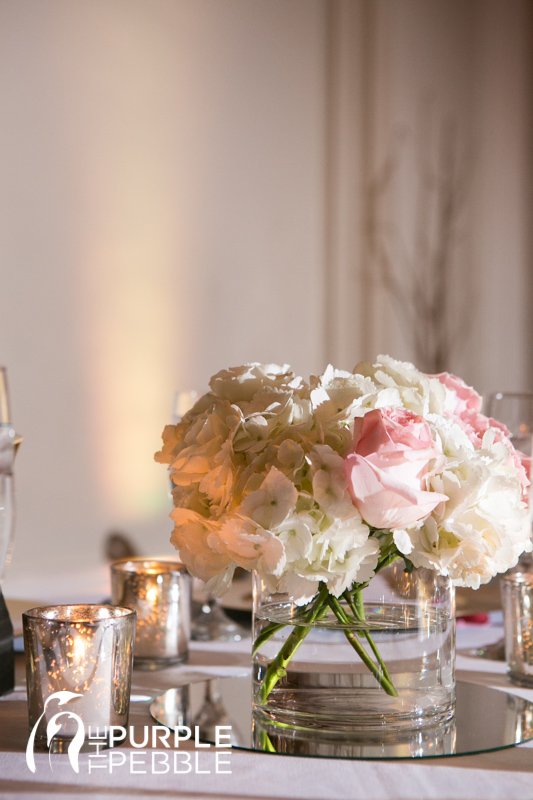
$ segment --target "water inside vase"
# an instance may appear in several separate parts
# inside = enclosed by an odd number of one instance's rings
[[[428,724],[433,725],[452,718],[454,710],[455,629],[453,616],[439,609],[421,607],[417,604],[365,604],[365,622],[342,626],[331,613],[309,626],[309,631],[266,698],[262,695],[261,688],[270,665],[282,648],[295,624],[306,626],[294,618],[294,607],[289,604],[264,605],[255,616],[254,639],[271,622],[285,624],[260,647],[254,658],[254,712],[259,718],[309,729],[336,730],[417,728]],[[345,630],[354,635],[369,659],[378,664],[377,651],[387,669],[397,697],[387,693],[348,641]]]

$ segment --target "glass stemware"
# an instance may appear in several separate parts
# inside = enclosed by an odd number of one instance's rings
[[[533,445],[533,392],[497,392],[490,396],[487,411],[489,416],[502,423],[508,428],[511,441],[521,457],[522,462],[528,471],[528,476],[531,480],[531,460]],[[503,638],[494,643],[477,649],[470,653],[474,656],[496,660],[505,661],[505,643]],[[532,570],[533,564],[533,555],[525,552],[520,558],[517,566],[510,571],[528,572]],[[531,488],[530,489],[529,505],[530,511],[530,519],[533,525],[533,506]]]
[[[5,568],[9,559],[12,541],[14,517],[13,464],[16,446],[20,440],[16,435],[10,419],[6,372],[5,368],[0,367],[0,696],[14,689],[14,669],[13,628],[1,589],[2,582]]]
[[[205,681],[205,688],[204,701],[199,711],[193,721],[193,727],[198,726],[199,736],[202,741],[211,741],[213,737],[217,738],[217,728],[226,727],[229,731],[229,737],[231,746],[239,746],[241,743],[239,733],[229,715],[223,701],[221,692],[219,688],[220,681],[216,679]]]
[[[13,477],[13,465],[16,442],[16,436],[10,417],[6,369],[0,366],[0,584],[2,580],[5,569],[9,560],[12,540],[14,517]]]

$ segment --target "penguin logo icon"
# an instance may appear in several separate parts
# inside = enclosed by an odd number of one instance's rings
[[[71,766],[76,773],[79,773],[78,757],[85,738],[85,729],[82,719],[76,714],[68,710],[59,712],[50,718],[47,724],[47,746],[49,747],[52,740],[61,728],[61,724],[58,722],[59,718],[64,717],[73,720],[77,723],[77,730],[68,747],[68,755]],[[26,750],[26,761],[29,768],[32,772],[36,771],[34,752],[34,745],[36,733],[39,725],[45,714],[49,702],[55,699],[60,706],[68,702],[82,697],[82,694],[66,691],[59,691],[49,696],[45,702],[43,712],[35,724],[30,734]]]

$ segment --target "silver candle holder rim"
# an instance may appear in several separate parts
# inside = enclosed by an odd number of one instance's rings
[[[524,586],[533,587],[533,573],[528,573],[516,572],[502,575],[500,579],[502,585],[505,584],[519,586]]]
[[[188,573],[187,567],[182,562],[175,560],[154,559],[141,557],[132,557],[111,562],[111,569],[116,571],[135,574],[144,572],[145,571],[149,574],[157,574]]]
[[[130,608],[105,604],[68,604],[64,605],[52,605],[35,607],[24,612],[22,616],[29,621],[37,621],[58,623],[68,625],[76,624],[97,625],[105,621],[121,620],[130,617],[136,617],[136,611]]]

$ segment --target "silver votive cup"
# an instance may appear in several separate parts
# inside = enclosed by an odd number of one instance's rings
[[[515,684],[522,686],[533,686],[533,574],[519,572],[502,575],[500,583],[504,616],[505,634],[505,652],[509,678]]]
[[[30,737],[36,750],[49,748],[51,752],[66,752],[71,745],[87,750],[93,749],[91,742],[107,747],[110,726],[121,726],[126,728],[128,723],[135,624],[135,612],[128,608],[119,608],[108,605],[66,605],[33,608],[23,614],[23,621]]]
[[[187,661],[190,635],[191,605],[191,577],[182,563],[174,561],[160,561],[140,558],[114,562],[111,567],[112,599],[113,603],[135,609],[137,613],[137,623],[134,659],[134,666],[148,670],[154,670]]]

